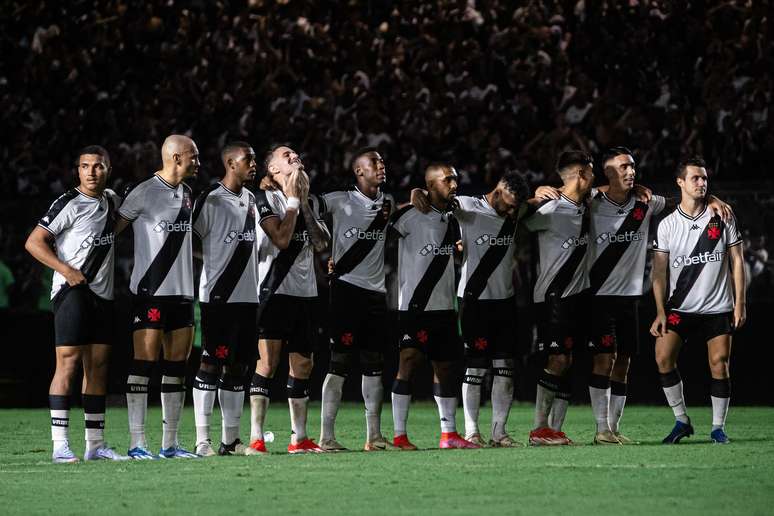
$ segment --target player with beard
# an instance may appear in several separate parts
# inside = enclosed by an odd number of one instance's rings
[[[263,427],[270,397],[270,383],[275,373],[284,343],[289,353],[289,372],[287,390],[292,430],[288,453],[324,452],[306,434],[307,409],[309,398],[309,379],[312,370],[316,336],[313,327],[313,313],[317,289],[312,252],[324,250],[330,238],[324,223],[314,215],[320,211],[317,199],[309,195],[309,180],[299,155],[287,145],[274,145],[265,157],[266,181],[272,189],[255,191],[259,222],[258,239],[259,329],[259,356],[250,389],[251,415],[251,448],[257,453],[267,453],[263,435]]]
[[[320,447],[327,451],[342,451],[347,449],[336,441],[334,430],[336,417],[341,402],[343,386],[356,355],[359,360],[362,377],[361,385],[366,417],[366,434],[365,451],[391,450],[393,446],[382,436],[380,424],[383,395],[382,375],[387,319],[384,261],[385,229],[392,211],[392,203],[380,189],[386,179],[385,164],[380,154],[374,149],[359,150],[354,156],[352,168],[356,184],[347,190],[327,193],[320,196],[321,215],[330,214],[332,221],[332,254],[333,264],[330,286],[330,332],[331,362],[322,389],[321,426]]]
[[[512,447],[520,445],[507,434],[506,425],[513,398],[513,373],[515,354],[515,295],[512,276],[515,253],[515,236],[520,208],[528,195],[528,188],[522,176],[515,172],[508,172],[498,182],[495,188],[484,196],[456,196],[454,215],[460,226],[463,251],[461,279],[457,289],[466,365],[462,389],[465,418],[465,439],[481,446],[487,445],[480,433],[478,423],[482,384],[487,371],[491,367],[493,375],[491,399],[492,407],[491,438],[488,444],[493,447]],[[425,213],[430,209],[426,192],[415,188],[412,192],[412,204]]]
[[[27,239],[25,249],[36,259],[54,271],[51,296],[54,314],[56,367],[49,391],[53,448],[53,463],[78,463],[78,458],[69,447],[70,390],[79,365],[83,364],[83,382],[82,399],[84,412],[86,445],[85,460],[124,460],[129,458],[119,455],[104,443],[105,403],[108,358],[113,335],[114,230],[119,198],[113,191],[105,188],[111,169],[109,156],[104,148],[95,145],[83,148],[79,153],[76,167],[79,185],[67,191],[54,202]]]
[[[194,245],[200,249],[203,262],[199,288],[203,345],[200,367],[195,379],[193,391],[194,411],[197,438],[196,453],[201,456],[216,455],[209,433],[211,417],[217,393],[222,415],[221,443],[217,455],[241,455],[255,451],[243,445],[239,437],[240,421],[244,403],[244,377],[249,362],[253,359],[257,333],[258,290],[257,285],[257,254],[255,250],[256,211],[254,194],[243,186],[254,179],[256,171],[255,153],[250,145],[244,142],[234,142],[226,145],[220,155],[226,172],[222,179],[204,190],[196,200],[193,216]]]
[[[727,223],[707,207],[708,180],[706,166],[701,158],[692,158],[681,163],[677,172],[677,183],[681,191],[681,199],[677,209],[659,223],[653,258],[653,291],[656,303],[657,315],[649,331],[657,338],[655,352],[663,390],[676,419],[674,428],[663,440],[663,444],[675,444],[694,433],[683,396],[683,383],[676,365],[680,349],[686,340],[695,344],[706,343],[711,374],[712,429],[709,437],[714,443],[727,444],[729,440],[725,432],[725,422],[730,400],[729,363],[733,331],[742,327],[746,320],[745,275],[741,235],[733,216]],[[669,283],[667,291],[667,269],[669,273]]]
[[[129,289],[133,296],[133,356],[127,381],[127,400],[130,436],[129,456],[139,460],[159,458],[148,451],[145,435],[149,379],[154,365],[162,356],[162,378],[161,391],[163,434],[159,457],[164,458],[195,458],[199,456],[182,448],[178,441],[178,426],[184,403],[186,361],[190,353],[194,333],[192,240],[191,235],[192,191],[183,181],[196,175],[199,165],[199,153],[195,142],[184,135],[170,135],[164,142],[161,150],[163,167],[149,178],[130,188],[118,213],[120,217],[116,225],[116,235],[131,224],[134,236],[134,262]]]
[[[399,316],[400,351],[399,368],[392,390],[392,403],[394,426],[394,445],[403,450],[417,450],[408,438],[406,428],[411,397],[411,381],[424,356],[431,360],[434,374],[433,392],[438,407],[441,426],[440,448],[480,448],[475,444],[468,442],[457,433],[455,419],[458,389],[455,379],[454,367],[462,355],[462,347],[457,333],[456,316],[454,309],[454,279],[453,256],[458,231],[450,213],[457,189],[457,174],[454,168],[445,164],[432,164],[426,170],[425,177],[431,208],[427,214],[410,205],[396,212],[390,222],[390,238],[398,238]]]

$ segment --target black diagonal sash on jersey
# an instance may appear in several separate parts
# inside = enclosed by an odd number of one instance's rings
[[[675,288],[667,303],[667,308],[676,308],[681,306],[687,296],[701,273],[706,263],[700,263],[683,268],[677,280]],[[691,257],[708,252],[712,252],[723,239],[719,236],[716,241],[710,239],[708,233],[711,226],[715,225],[719,230],[721,236],[725,225],[718,215],[714,215],[710,220],[703,230],[700,237],[690,255]]]
[[[365,259],[379,241],[373,240],[362,239],[355,242],[339,259],[334,265],[334,276],[341,276],[350,272]],[[376,215],[374,219],[364,232],[368,233],[376,231],[382,232],[389,221],[390,205],[390,201],[385,200],[381,209]]]
[[[170,232],[162,247],[157,254],[145,274],[138,283],[137,291],[138,295],[152,296],[158,290],[174,264],[187,235],[187,231]],[[184,190],[181,207],[173,224],[185,223],[190,224],[191,218],[191,213],[190,200],[186,204],[186,198],[190,194]]]
[[[510,246],[490,246],[488,250],[483,255],[478,265],[471,275],[465,287],[464,297],[466,300],[473,299],[478,299],[485,288],[489,278],[502,261],[509,251]],[[503,224],[496,238],[499,239],[514,235],[516,225],[516,221],[508,217]]]
[[[210,296],[210,302],[227,302],[240,279],[249,261],[255,245],[255,241],[246,239],[238,242],[231,258],[220,276],[213,287]],[[248,210],[243,229],[242,234],[254,234],[255,230],[255,216]]]
[[[587,250],[587,243],[576,246],[571,255],[557,273],[546,290],[546,294],[555,294],[560,298],[572,279],[578,267],[581,263]],[[585,209],[583,214],[580,234],[578,238],[581,239],[585,237],[588,238],[590,215],[590,209]]]
[[[302,240],[291,239],[287,248],[280,251],[277,256],[273,259],[268,271],[263,281],[261,282],[259,292],[259,302],[263,304],[275,293],[289,272],[298,256],[306,243]],[[294,233],[303,233],[305,226],[304,218],[298,218],[294,229]]]
[[[88,283],[93,281],[113,247],[112,241],[109,245],[92,246],[81,268],[81,271]],[[113,235],[115,222],[114,208],[113,203],[108,196],[106,197],[107,211],[106,221],[102,231],[99,236],[94,239],[100,239]]]
[[[623,255],[630,246],[632,242],[622,242],[614,244],[609,244],[599,256],[591,268],[589,274],[592,293],[596,294],[608,278],[619,262]],[[636,200],[633,208],[626,217],[616,233],[616,235],[622,235],[628,232],[639,231],[646,218],[647,211],[649,208],[647,204]],[[634,216],[638,209],[642,216],[638,221]]]
[[[435,287],[442,277],[451,258],[451,254],[439,254],[433,258],[425,273],[419,282],[409,302],[409,311],[416,312],[420,312],[425,309]],[[454,226],[450,221],[447,226],[447,230],[441,244],[441,248],[445,248],[450,245],[454,245],[455,241],[455,235]]]

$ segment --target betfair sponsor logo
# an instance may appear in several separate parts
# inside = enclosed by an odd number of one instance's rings
[[[571,247],[575,247],[587,245],[588,241],[588,235],[584,235],[579,238],[577,237],[571,237],[567,239],[563,242],[561,247],[564,249],[568,249]]]
[[[643,240],[644,237],[643,232],[628,231],[620,234],[612,232],[602,233],[596,239],[596,244],[601,244],[607,241],[610,243],[629,243]]]
[[[502,246],[510,246],[514,241],[514,237],[510,235],[501,237],[497,237],[496,235],[485,234],[478,237],[475,241],[475,245]]]
[[[422,256],[426,256],[431,255],[435,256],[442,255],[452,255],[455,247],[451,244],[440,246],[433,244],[428,244],[419,250],[419,254]]]
[[[87,249],[91,247],[108,246],[114,244],[114,233],[109,234],[104,236],[90,235],[83,240],[80,245],[80,249]]]
[[[716,252],[712,253],[708,252],[704,252],[694,256],[683,255],[678,257],[673,261],[672,266],[673,268],[677,268],[681,266],[689,266],[722,261],[724,253],[722,252]]]
[[[303,230],[305,231],[299,233],[297,232],[293,233],[291,237],[293,241],[307,242],[310,240],[309,235],[307,230]]]
[[[255,230],[250,230],[246,232],[242,232],[235,230],[228,231],[229,232],[224,240],[224,243],[229,244],[235,241],[239,242],[242,241],[252,242],[255,241]]]
[[[355,238],[359,240],[363,240],[380,241],[384,240],[384,232],[377,230],[366,231],[356,227],[352,227],[345,232],[344,235],[347,238]]]
[[[161,220],[156,226],[154,226],[153,230],[158,233],[167,232],[171,233],[174,232],[191,232],[191,226],[190,222],[183,222],[173,223],[165,220]]]

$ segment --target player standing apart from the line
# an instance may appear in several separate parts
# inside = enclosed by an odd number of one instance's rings
[[[54,271],[51,297],[54,312],[56,368],[49,392],[53,449],[52,459],[54,463],[73,463],[79,460],[69,447],[69,401],[72,383],[79,366],[83,364],[82,402],[84,410],[86,450],[84,460],[127,460],[105,444],[104,433],[108,358],[113,336],[114,226],[120,199],[113,191],[105,188],[111,169],[109,156],[104,148],[94,145],[81,149],[76,163],[79,185],[67,191],[54,202],[27,239],[25,248],[36,259]]]
[[[248,365],[254,358],[254,351],[257,338],[257,310],[258,306],[256,232],[256,210],[254,194],[243,186],[254,179],[256,171],[255,153],[250,145],[244,142],[234,142],[226,145],[220,154],[225,171],[222,180],[205,189],[195,201],[193,215],[194,249],[200,246],[203,265],[199,286],[199,298],[201,305],[203,348],[200,366],[194,382],[193,395],[197,439],[196,453],[201,456],[215,456],[210,436],[210,421],[217,392],[222,416],[221,442],[217,455],[244,455],[255,451],[243,444],[239,437],[240,419],[243,411],[245,375]]]
[[[462,393],[465,421],[465,439],[481,446],[487,445],[481,436],[478,424],[482,384],[487,371],[491,366],[493,374],[491,398],[492,407],[491,438],[488,443],[491,447],[512,447],[520,445],[507,434],[506,425],[513,398],[513,374],[516,337],[513,274],[515,251],[515,236],[521,205],[528,197],[528,189],[523,177],[516,172],[508,172],[498,182],[494,189],[485,195],[474,197],[457,195],[454,216],[459,223],[463,248],[461,279],[457,289],[466,365]],[[411,202],[425,213],[429,210],[427,196],[420,190],[413,190]]]
[[[712,428],[709,439],[725,445],[729,440],[725,433],[725,422],[730,400],[730,386],[729,363],[732,333],[745,323],[746,313],[744,265],[741,235],[733,217],[726,223],[709,209],[706,202],[708,179],[704,161],[696,157],[680,164],[676,181],[681,191],[681,202],[675,211],[661,221],[658,228],[653,261],[653,290],[658,314],[651,327],[651,334],[657,337],[655,352],[663,390],[676,419],[675,427],[664,440],[663,444],[675,444],[694,433],[683,396],[683,383],[676,366],[679,351],[684,341],[707,344],[711,374]],[[667,291],[667,270],[669,277],[669,287]]]
[[[289,354],[289,374],[287,382],[287,392],[292,430],[288,453],[320,452],[324,451],[307,436],[306,429],[309,395],[309,379],[312,370],[316,336],[313,326],[313,312],[317,290],[313,259],[313,250],[324,250],[330,238],[323,222],[314,216],[319,210],[316,198],[309,196],[309,180],[301,160],[296,152],[286,145],[272,146],[264,162],[268,181],[274,189],[255,191],[260,228],[258,232],[259,336],[259,356],[250,389],[251,415],[251,448],[258,453],[267,453],[263,435],[263,428],[270,397],[270,382],[274,375],[285,343]]]
[[[586,342],[589,312],[588,279],[585,268],[585,257],[588,240],[589,218],[586,202],[594,178],[592,158],[584,152],[572,151],[561,153],[557,165],[557,171],[563,183],[560,198],[542,202],[535,213],[525,219],[525,228],[537,233],[538,246],[538,273],[533,295],[538,322],[538,349],[548,355],[546,367],[538,376],[534,429],[530,432],[529,443],[535,445],[563,445],[572,443],[561,430],[569,398],[569,389],[567,385],[567,373],[572,361],[572,353],[575,346]],[[552,421],[549,426],[549,413]]]
[[[354,156],[353,167],[356,185],[347,190],[327,193],[320,196],[322,211],[331,215],[333,227],[332,247],[333,269],[331,276],[330,327],[331,363],[322,388],[321,427],[320,446],[327,451],[341,451],[347,449],[336,441],[334,430],[336,417],[341,402],[343,385],[351,367],[354,355],[358,355],[362,376],[361,385],[366,417],[366,435],[365,451],[391,450],[393,446],[382,436],[380,424],[383,395],[382,373],[386,340],[387,313],[384,262],[385,229],[392,211],[392,203],[380,189],[386,179],[385,163],[375,149],[363,149]]]
[[[134,261],[131,278],[134,353],[127,380],[127,404],[130,436],[129,455],[136,459],[175,458],[197,458],[195,454],[183,449],[178,442],[178,427],[184,404],[186,363],[193,340],[193,274],[191,229],[192,199],[191,188],[182,181],[195,175],[199,167],[198,148],[189,137],[171,134],[164,142],[161,149],[163,168],[128,191],[119,212],[120,218],[116,227],[117,234],[131,224],[134,236]],[[161,397],[163,432],[159,456],[153,455],[148,449],[145,433],[148,398],[148,385],[154,364],[161,356]]]
[[[396,212],[390,223],[390,238],[399,238],[398,250],[399,304],[398,320],[400,339],[399,369],[392,390],[392,405],[394,425],[394,445],[404,450],[417,450],[408,438],[406,428],[411,397],[411,379],[425,356],[431,360],[434,374],[433,383],[434,397],[438,407],[441,426],[440,448],[480,448],[475,444],[468,442],[457,433],[455,418],[458,390],[454,369],[457,361],[462,358],[462,346],[457,332],[456,315],[454,308],[454,279],[453,256],[458,234],[450,212],[457,191],[457,174],[454,168],[445,164],[433,164],[426,169],[425,178],[432,209],[424,214],[413,206],[407,206]]]

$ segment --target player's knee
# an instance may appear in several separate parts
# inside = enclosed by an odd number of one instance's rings
[[[609,377],[611,375],[615,358],[615,353],[598,353],[593,358],[593,374]]]
[[[311,353],[308,354],[304,353],[291,353],[289,363],[290,361],[290,374],[297,378],[308,378],[311,374],[313,366],[313,358]]]
[[[361,371],[363,376],[381,376],[383,369],[383,357],[381,353],[372,351],[360,351],[360,363]]]
[[[659,354],[657,353],[655,358],[656,358],[657,367],[660,373],[666,373],[670,371],[674,370],[676,365],[673,357],[667,354]]]
[[[57,364],[57,374],[65,376],[70,377],[74,375],[77,371],[79,366],[80,366],[81,358],[80,354],[70,354],[61,357]]]
[[[713,374],[717,376],[727,376],[729,364],[729,353],[715,353],[710,356],[710,367]]]

